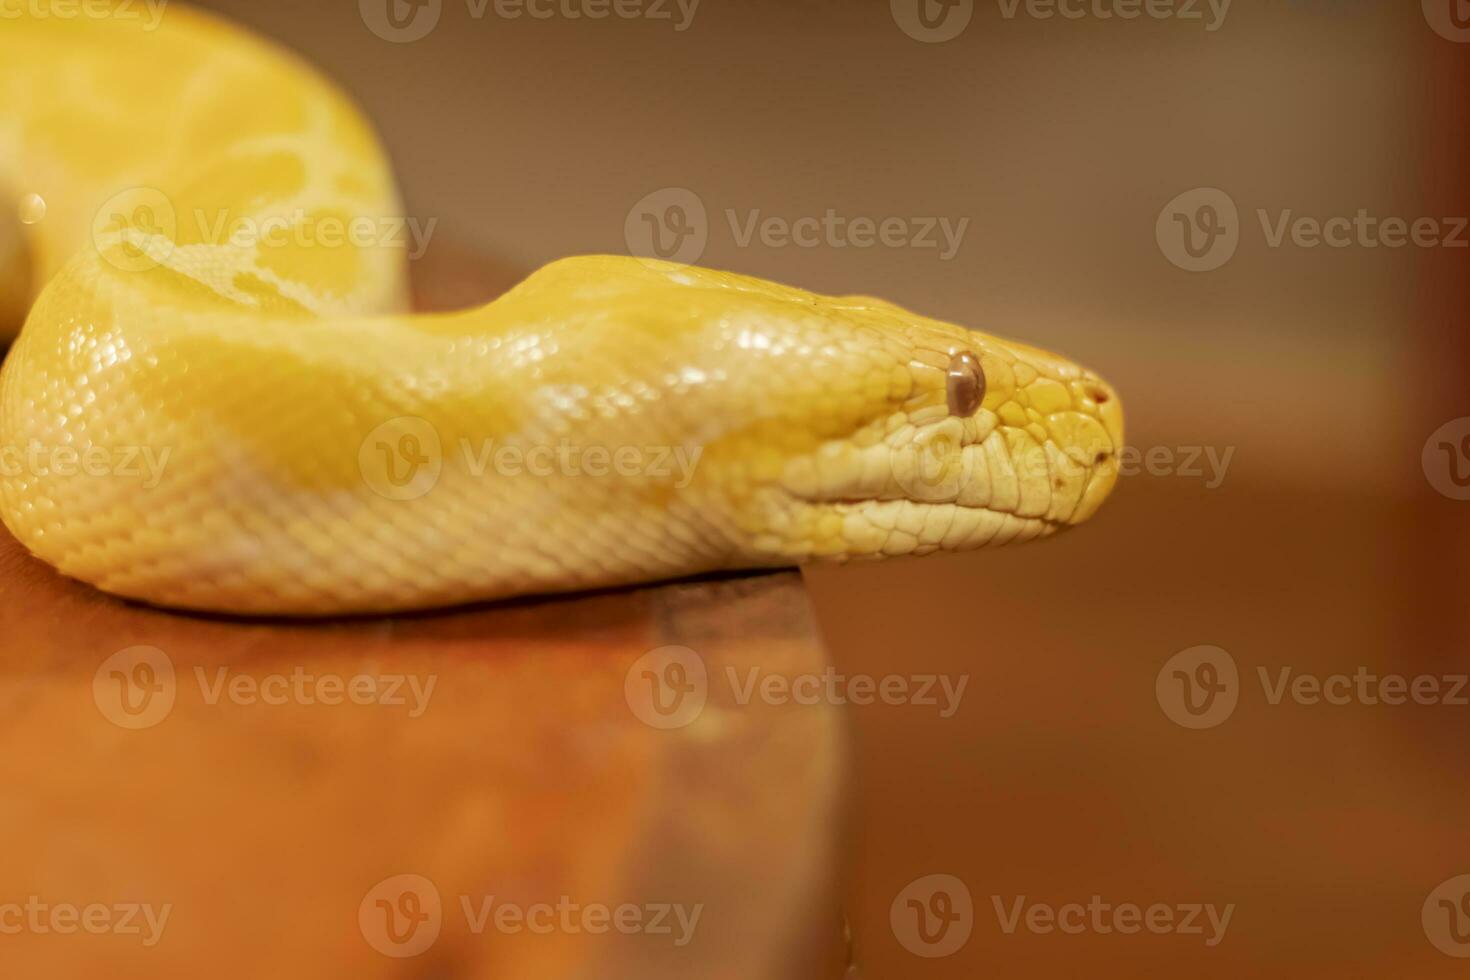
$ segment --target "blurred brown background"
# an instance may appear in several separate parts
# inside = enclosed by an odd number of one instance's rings
[[[692,190],[705,210],[701,263],[833,292],[867,291],[963,323],[1058,349],[1103,372],[1124,395],[1132,445],[1167,462],[1126,479],[1094,523],[1046,546],[866,567],[811,569],[808,584],[838,671],[968,676],[961,710],[879,705],[850,711],[856,795],[846,854],[854,962],[861,977],[1092,976],[1453,977],[1467,966],[1434,946],[1420,912],[1440,882],[1470,871],[1470,706],[1271,703],[1256,673],[1451,675],[1467,671],[1466,566],[1470,505],[1435,491],[1420,462],[1431,432],[1470,411],[1464,287],[1469,252],[1462,247],[1271,246],[1258,215],[1438,218],[1470,214],[1465,113],[1470,46],[1440,35],[1458,0],[1246,0],[1190,18],[1102,18],[1089,0],[1081,18],[1031,16],[1025,3],[959,3],[947,16],[972,19],[944,44],[913,38],[915,4],[703,0],[690,17],[671,1],[667,17],[584,19],[505,16],[455,0],[397,11],[440,19],[424,38],[395,44],[368,29],[382,3],[210,0],[218,8],[301,51],[353,90],[379,125],[401,173],[411,215],[439,221],[436,240],[459,240],[525,269],[567,253],[629,250],[630,211],[666,187]],[[1004,932],[994,904],[1087,902],[1235,905],[1223,942],[1196,935]],[[969,223],[952,259],[931,248],[742,245],[725,212],[766,217],[941,217]],[[1224,647],[1240,670],[1235,713],[1215,727],[1189,731],[1164,712],[1154,682],[1172,655],[1202,643]],[[1238,251],[1213,272],[1185,272],[1167,258],[1155,226],[1170,199],[1199,186],[1223,190],[1237,208]],[[947,958],[917,956],[890,921],[890,906],[911,881],[935,873],[962,880],[974,905],[970,939]],[[1178,473],[1196,449],[1233,454],[1224,473]]]

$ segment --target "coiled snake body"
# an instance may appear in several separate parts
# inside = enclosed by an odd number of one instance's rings
[[[121,14],[48,16],[49,0],[29,0],[21,14],[0,21],[0,330],[19,331],[0,376],[0,516],[25,547],[63,572],[113,593],[175,608],[301,615],[422,608],[506,596],[647,581],[710,570],[959,550],[1038,537],[1091,516],[1116,482],[1122,407],[1100,378],[1054,355],[861,297],[830,298],[750,278],[635,257],[579,257],[551,263],[488,307],[447,315],[409,315],[400,204],[384,153],[353,103],[298,60],[230,25],[170,5],[155,31]]]

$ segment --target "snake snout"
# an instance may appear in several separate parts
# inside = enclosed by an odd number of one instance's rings
[[[1069,523],[1079,523],[1092,516],[1111,492],[1119,476],[1120,456],[1125,446],[1125,427],[1121,400],[1113,387],[1092,373],[1085,371],[1080,381],[1074,385],[1075,412],[1101,425],[1106,440],[1093,440],[1085,446],[1072,447],[1072,453],[1088,457],[1081,460],[1088,468],[1087,480],[1076,506],[1069,518]]]

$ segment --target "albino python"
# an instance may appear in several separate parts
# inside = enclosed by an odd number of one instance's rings
[[[153,26],[136,3],[112,8],[97,0],[27,0],[0,8],[0,338],[18,333],[0,374],[0,516],[21,544],[60,571],[111,593],[169,607],[246,614],[312,615],[425,608],[522,594],[610,586],[726,569],[960,550],[1044,536],[1093,514],[1117,480],[1122,406],[1099,377],[1058,356],[861,297],[827,297],[742,276],[632,257],[575,257],[548,264],[490,306],[452,314],[409,314],[400,202],[385,154],[355,104],[304,63],[232,25],[170,5]]]

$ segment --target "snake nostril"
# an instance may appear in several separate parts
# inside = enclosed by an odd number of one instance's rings
[[[1110,399],[1109,394],[1104,390],[1097,387],[1092,387],[1089,392],[1090,396],[1095,403],[1100,405],[1107,403]]]

